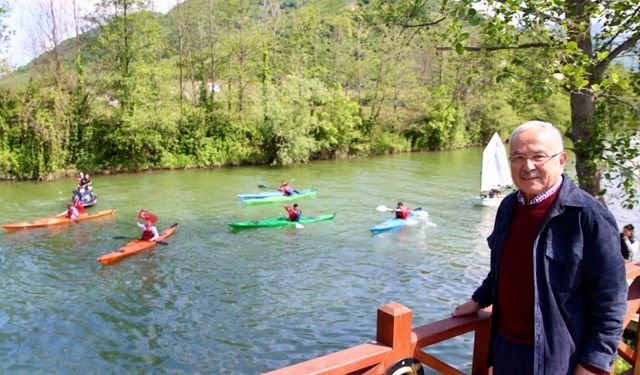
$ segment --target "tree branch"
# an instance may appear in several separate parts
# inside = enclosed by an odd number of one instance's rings
[[[503,46],[481,47],[475,47],[465,46],[464,49],[470,51],[486,51],[509,50],[534,48],[556,47],[557,45],[546,43],[525,43],[520,45],[512,46]],[[452,50],[452,47],[437,47],[437,50],[444,51]]]
[[[627,17],[627,20],[617,28],[620,29],[606,42],[604,44],[599,50],[602,51],[607,49],[616,41],[614,40],[623,33],[627,32],[628,31],[628,27],[627,25],[632,22],[632,20],[636,19],[637,17],[640,13],[640,7],[638,7],[631,16]]]
[[[613,158],[603,155],[603,157],[607,162],[616,167],[622,170],[626,171],[632,175],[637,179],[640,179],[640,175],[637,172],[637,171],[630,167],[626,166],[618,161],[618,159]]]
[[[622,53],[629,49],[634,48],[640,39],[640,30],[631,36],[631,37],[611,51],[604,59],[598,62],[594,70],[594,75],[598,77],[602,75],[607,66],[617,57]]]
[[[414,24],[398,23],[399,26],[406,28],[415,28],[428,27],[436,25],[440,23],[446,19],[446,16],[443,16],[439,19],[434,21],[423,23],[418,24]]]

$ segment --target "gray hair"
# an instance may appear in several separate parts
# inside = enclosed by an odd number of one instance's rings
[[[549,132],[552,137],[562,151],[564,148],[562,135],[559,129],[552,124],[548,122],[534,120],[526,122],[518,126],[512,133],[509,139],[509,145],[512,141],[517,135],[527,130],[534,129],[541,129]]]

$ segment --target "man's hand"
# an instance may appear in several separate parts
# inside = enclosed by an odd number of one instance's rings
[[[472,299],[469,300],[463,304],[457,306],[452,313],[452,317],[457,317],[461,316],[468,315],[475,313],[480,309],[479,305]]]

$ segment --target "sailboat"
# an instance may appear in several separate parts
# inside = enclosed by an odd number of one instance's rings
[[[481,178],[480,195],[472,198],[474,205],[497,207],[500,203],[502,199],[502,190],[511,185],[513,185],[506,150],[497,132],[492,137],[483,152]]]

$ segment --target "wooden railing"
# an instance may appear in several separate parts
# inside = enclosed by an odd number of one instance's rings
[[[379,308],[377,312],[377,324],[376,341],[363,344],[266,373],[270,375],[299,375],[303,374],[332,375],[357,375],[410,374],[419,373],[420,363],[442,374],[464,374],[464,373],[425,351],[429,346],[474,331],[474,345],[471,374],[488,374],[487,359],[490,330],[490,310],[482,310],[472,316],[445,319],[418,327],[412,329],[413,311],[398,303],[390,303]],[[633,280],[629,288],[627,303],[627,312],[624,318],[624,326],[627,327],[640,308],[640,265],[626,264],[627,280]],[[634,347],[621,343],[618,349],[619,356],[632,365],[629,374],[640,375],[640,360],[638,344]]]

